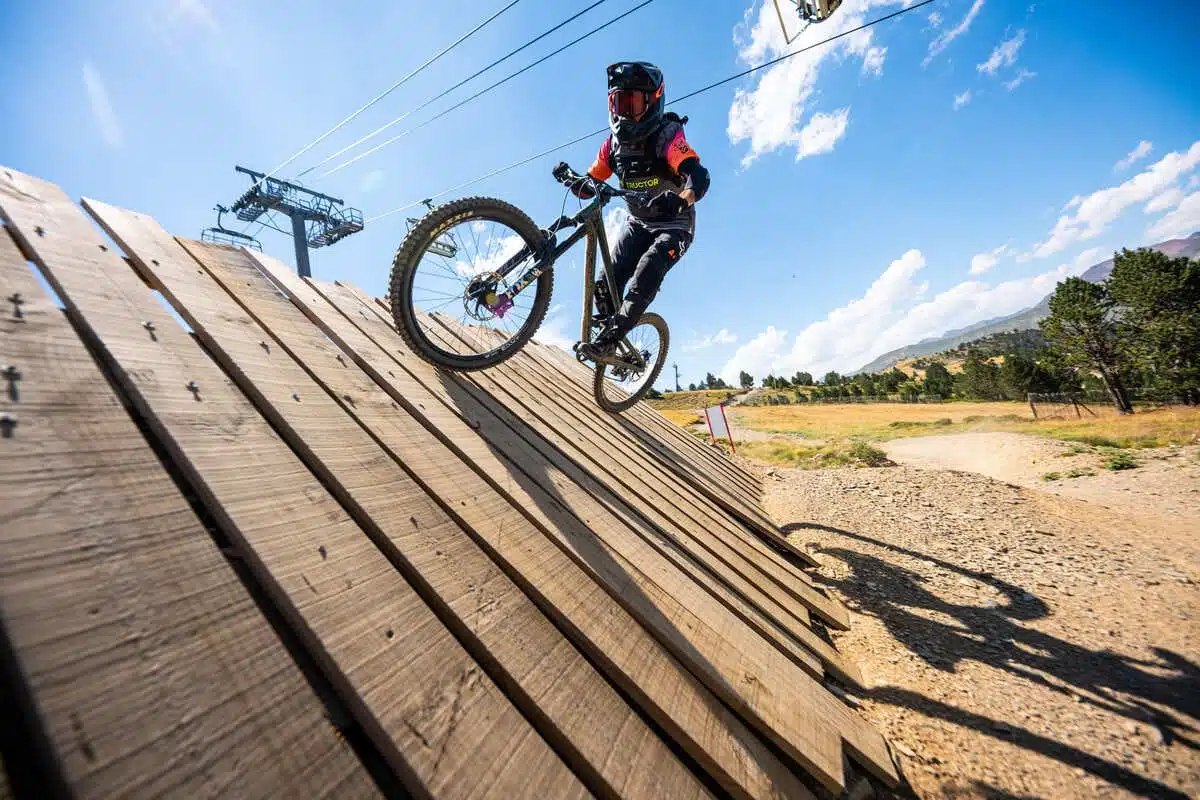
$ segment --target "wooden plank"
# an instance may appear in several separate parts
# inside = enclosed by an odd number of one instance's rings
[[[705,470],[694,468],[689,459],[679,459],[656,437],[647,435],[636,426],[631,426],[633,432],[645,442],[650,449],[660,455],[664,464],[671,468],[701,491],[736,515],[742,518],[756,531],[773,543],[786,547],[786,539],[780,541],[781,534],[775,525],[763,513],[756,498],[742,496],[710,478]],[[577,370],[571,370],[577,377],[577,384],[590,394],[590,376],[585,382]],[[792,553],[805,561],[809,557],[801,551]],[[630,425],[623,415],[618,420],[621,424]],[[694,442],[691,446],[700,447],[700,442]],[[709,458],[717,456],[714,452]]]
[[[479,514],[486,499],[465,491],[461,484],[446,484],[436,500],[347,412],[358,403],[350,394],[332,395],[287,351],[260,346],[275,339],[226,292],[273,291],[263,275],[234,284],[216,273],[222,262],[245,263],[244,253],[233,247],[183,246],[152,220],[94,202],[93,212],[142,272],[151,278],[212,354],[322,480],[404,573],[470,651],[571,767],[601,794],[617,797],[667,796],[706,797],[704,787],[625,701],[484,552],[459,523],[466,507]],[[411,525],[413,514],[435,523],[432,528]]]
[[[593,574],[689,668],[736,711],[828,786],[837,787],[841,779],[840,760],[825,744],[830,725],[836,726],[851,754],[884,780],[894,784],[897,777],[882,737],[858,715],[824,689],[761,636],[747,630],[744,622],[680,575],[678,570],[625,526],[612,524],[610,510],[584,491],[546,453],[533,448],[495,415],[505,413],[501,408],[481,405],[455,375],[434,370],[407,351],[397,333],[351,294],[346,301],[348,314],[339,313],[312,288],[336,294],[339,288],[317,281],[303,281],[287,272],[276,276],[277,283],[345,350],[353,351],[360,364],[399,402],[414,396],[423,398],[413,406],[434,419],[428,425],[443,425],[445,411],[458,416],[486,440],[486,446],[501,454],[540,483],[595,533],[584,543],[556,532],[556,541]],[[601,559],[581,546],[599,540],[605,549]]]
[[[609,527],[615,524],[609,517],[615,517],[623,523],[619,528],[625,534],[632,532],[676,569],[675,583],[683,579],[682,585],[694,584],[709,594],[706,602],[716,601],[732,612],[743,622],[816,677],[824,677],[822,662],[814,650],[820,648],[828,649],[828,643],[821,640],[808,647],[804,640],[817,637],[807,626],[788,628],[734,591],[720,577],[709,570],[700,569],[674,535],[657,526],[632,507],[626,499],[611,489],[536,429],[531,427],[536,421],[522,418],[518,410],[511,410],[477,385],[473,379],[465,378],[457,384],[477,404],[498,418],[519,443],[562,472],[574,490],[582,490],[581,503],[596,503],[608,513],[601,517]],[[345,312],[354,309],[368,316],[373,325],[383,323],[373,310],[363,305],[359,295],[343,285],[314,283],[327,299]],[[843,679],[856,685],[861,679],[856,669],[845,664],[835,652],[829,666]],[[426,328],[433,332],[435,323],[430,319]]]
[[[792,601],[777,590],[767,594],[769,580],[762,574],[753,577],[737,572],[730,562],[748,563],[747,559],[699,525],[682,524],[659,511],[653,501],[647,502],[640,496],[637,476],[626,480],[606,484],[612,493],[637,508],[643,516],[678,547],[734,591],[769,621],[768,630],[777,625],[821,658],[823,663],[844,680],[861,686],[861,677],[856,667],[842,657],[832,645],[811,630],[803,607],[784,605]],[[576,440],[586,429],[585,423],[559,422],[555,429],[556,416],[538,397],[551,394],[549,378],[542,382],[542,395],[532,386],[528,392],[513,385],[516,370],[502,364],[497,368],[468,375],[469,380],[503,404],[511,405],[518,416],[554,444],[582,469],[590,469],[601,481],[610,480],[612,460],[600,454],[612,451],[613,445],[597,442],[579,444]],[[837,606],[813,589],[811,603],[829,616],[836,612]],[[506,385],[497,380],[506,374],[510,380]],[[844,628],[848,620],[847,615],[837,621]],[[641,483],[648,484],[653,480],[644,476]],[[472,346],[464,338],[460,346]],[[513,358],[520,364],[519,354]]]
[[[670,469],[662,463],[662,459],[646,448],[631,448],[631,436],[637,436],[640,429],[624,416],[603,413],[594,403],[590,391],[585,392],[571,381],[555,381],[553,389],[568,392],[575,388],[573,406],[588,413],[593,422],[608,432],[631,453],[639,454],[643,462],[657,467],[657,473],[663,476],[665,481],[675,487],[711,519],[722,522],[725,529],[735,534],[739,540],[766,557],[771,566],[778,566],[777,578],[781,577],[782,585],[788,586],[791,578],[799,578],[807,583],[812,581],[790,563],[781,559],[775,550],[763,544],[761,540],[732,519],[727,512],[686,482],[666,478]],[[561,371],[555,370],[535,347],[519,354],[561,378]],[[709,479],[711,471],[696,459],[680,454],[669,458],[672,464],[686,463]]]
[[[667,420],[643,401],[618,417],[627,424],[634,423],[637,433],[646,439],[646,444],[665,451],[669,458],[682,457],[686,460],[695,459],[704,466],[704,474],[721,475],[740,488],[748,499],[757,504],[762,493],[761,482],[734,462],[719,449],[711,445],[707,445]],[[579,388],[590,394],[592,390],[593,371],[561,349],[533,342],[530,350],[547,358],[553,358],[564,372],[574,379]]]
[[[839,629],[846,629],[849,621],[849,612],[840,600],[815,586],[809,576],[730,515],[686,482],[679,480],[676,474],[656,467],[658,460],[642,458],[636,462],[661,479],[659,485],[671,488],[687,507],[693,507],[718,526],[711,531],[734,553],[755,554],[754,568],[764,571],[770,580],[824,618],[827,623]],[[611,444],[600,451],[608,453],[612,445],[621,447],[630,460],[638,459],[638,450],[629,448],[631,427],[616,416],[603,413],[594,404],[591,394],[574,394],[575,402],[559,400],[560,407],[576,409],[578,417],[592,421],[591,429],[596,430]],[[544,391],[535,392],[534,397],[562,398],[564,382],[560,372],[534,351],[521,351],[515,358],[532,361],[536,368],[523,367],[518,374],[530,375],[542,369],[549,381]]]
[[[0,412],[17,421],[0,445],[0,636],[21,674],[21,685],[7,685],[0,693],[27,698],[38,720],[18,734],[15,713],[2,723],[28,744],[44,736],[53,765],[21,764],[23,770],[55,772],[75,796],[251,796],[362,797],[379,794],[374,782],[328,721],[324,707],[251,596],[153,452],[56,304],[46,295],[6,230],[0,227],[0,295],[21,297],[19,318],[8,304],[0,314],[0,363],[17,368],[16,394],[0,392]],[[28,796],[54,796],[44,781],[37,788],[24,786]]]
[[[773,597],[764,594],[757,585],[723,569],[723,565],[696,553],[689,544],[707,533],[701,528],[680,526],[665,517],[650,504],[638,502],[638,498],[630,496],[632,483],[621,487],[608,486],[610,493],[636,506],[646,519],[678,549],[694,557],[699,555],[699,563],[717,578],[718,583],[706,582],[705,586],[720,600],[728,597],[721,589],[732,591],[748,605],[738,607],[745,619],[765,636],[778,643],[779,632],[801,644],[820,659],[821,663],[840,679],[855,686],[862,686],[862,676],[856,665],[846,659],[826,640],[809,628],[807,616],[802,619],[792,615]],[[510,389],[498,384],[493,377],[506,368],[502,367],[471,374],[465,377],[482,391],[489,391],[498,402],[512,404],[520,419],[558,447],[573,463],[586,472],[588,461],[603,473],[603,468],[589,455],[604,446],[594,444],[592,449],[575,446],[556,430],[547,427],[539,412],[537,402],[526,393],[512,394]],[[683,569],[698,569],[689,562],[677,561]],[[472,346],[467,340],[462,339],[459,346]],[[434,324],[431,318],[428,330]]]
[[[610,415],[599,412],[590,396],[573,402],[560,392],[558,374],[547,369],[532,355],[518,353],[512,360],[478,376],[477,384],[491,381],[526,409],[524,419],[536,418],[552,428],[558,444],[593,465],[593,472],[662,527],[674,531],[698,560],[725,577],[749,600],[790,630],[797,624],[809,624],[806,608],[814,611],[836,628],[848,629],[849,612],[841,602],[812,585],[811,579],[792,568],[724,512],[708,504],[705,498],[691,491],[690,487],[628,447],[628,436],[608,428]],[[437,318],[451,335],[457,333],[444,317]],[[472,346],[471,342],[460,336],[461,346]]]
[[[493,454],[487,464],[476,463],[442,430],[440,439],[409,414],[280,293],[268,283],[249,258],[230,249],[182,242],[255,321],[268,329],[277,345],[297,360],[367,430],[431,492],[473,499],[456,510],[477,542],[581,648],[731,794],[741,797],[804,797],[805,790],[777,758],[592,579],[543,533],[546,525],[583,527],[565,512],[555,510],[557,503],[523,475],[507,469]],[[637,796],[683,796],[696,788],[673,776],[674,763],[655,764],[658,743],[642,744],[634,734],[642,729],[629,722],[629,729],[607,744],[613,762],[629,762],[628,793]],[[483,443],[457,418],[452,418],[468,441]],[[539,519],[534,508],[552,509]],[[585,722],[593,711],[580,708]]]
[[[191,337],[176,323],[82,213],[57,187],[11,170],[0,181],[0,211],[78,322],[78,329],[111,353],[123,391],[145,416],[151,430],[264,589],[388,763],[412,791],[450,797],[503,789],[514,795],[585,796],[584,787],[334,499]]]
[[[774,650],[758,637],[748,641],[745,625],[706,595],[694,582],[613,517],[611,512],[576,483],[580,476],[563,472],[495,416],[503,410],[482,405],[451,375],[433,369],[405,349],[397,333],[351,296],[346,300],[360,307],[351,320],[316,290],[335,291],[337,287],[279,271],[270,262],[250,254],[307,314],[399,403],[424,422],[431,431],[451,432],[457,443],[478,464],[498,463],[493,474],[513,474],[514,467],[541,487],[560,506],[584,524],[582,536],[577,525],[546,526],[558,546],[596,580],[717,696],[826,785],[840,787],[843,775],[835,731],[817,718],[806,725],[781,709],[795,705],[781,695],[761,692],[768,677],[760,674],[764,660],[754,661],[747,653],[760,648]],[[556,514],[555,506],[538,506],[537,513]],[[464,424],[471,436],[461,434]]]

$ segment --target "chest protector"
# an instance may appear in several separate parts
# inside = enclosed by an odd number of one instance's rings
[[[648,192],[654,197],[666,191],[680,192],[686,183],[672,168],[667,159],[667,148],[682,129],[686,118],[682,119],[673,113],[666,113],[662,125],[643,139],[633,142],[623,142],[613,136],[610,141],[610,166],[618,178],[622,189]],[[639,219],[658,222],[688,223],[694,215],[694,210],[690,208],[677,217],[666,217],[629,201],[628,206],[631,214]]]

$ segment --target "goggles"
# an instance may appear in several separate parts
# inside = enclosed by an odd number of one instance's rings
[[[609,112],[621,118],[630,119],[637,119],[644,113],[647,107],[647,100],[646,93],[639,89],[611,89],[608,96]]]

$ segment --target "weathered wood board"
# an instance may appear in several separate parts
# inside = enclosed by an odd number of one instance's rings
[[[569,526],[572,520],[562,512],[537,513],[538,509],[552,509],[555,503],[522,477],[505,471],[499,459],[484,449],[475,460],[452,443],[457,439],[477,446],[481,440],[462,421],[452,417],[438,427],[441,439],[415,419],[300,311],[293,303],[281,296],[243,254],[183,241],[217,280],[232,293],[257,323],[266,327],[280,346],[299,361],[399,461],[429,490],[457,499],[468,498],[454,510],[480,544],[594,660],[604,665],[610,678],[638,700],[646,713],[674,735],[679,744],[735,796],[803,796],[803,790],[770,753],[753,740],[751,733],[668,654],[633,618],[551,542],[543,531],[544,525]],[[638,727],[629,723],[620,741],[606,743],[615,762],[627,761],[655,784],[635,793],[682,795],[683,789],[666,786],[670,768],[648,763],[656,748],[639,744],[633,733]]]
[[[825,763],[832,765],[833,751],[789,750],[790,741],[823,741],[826,715],[846,727],[838,729],[850,749],[864,760],[863,764],[891,782],[896,776],[883,739],[863,719],[826,691],[735,615],[698,589],[695,583],[679,580],[682,572],[626,527],[637,520],[624,519],[625,525],[611,525],[612,506],[598,506],[593,493],[578,490],[587,477],[558,460],[541,437],[517,438],[499,416],[509,413],[502,406],[479,403],[459,376],[434,371],[406,350],[394,328],[389,326],[355,294],[319,281],[310,281],[343,313],[336,316],[298,285],[307,283],[283,274],[279,282],[318,319],[322,320],[328,336],[355,335],[346,328],[347,323],[374,343],[374,353],[365,345],[343,347],[376,359],[379,371],[395,373],[389,377],[376,377],[382,382],[404,382],[393,396],[402,397],[420,390],[408,383],[411,377],[441,400],[447,409],[464,417],[501,454],[519,453],[534,466],[530,476],[544,481],[564,502],[580,510],[576,513],[624,563],[627,575],[646,571],[666,589],[651,614],[635,613],[646,625],[660,625],[659,615],[686,615],[699,623],[673,624],[670,629],[685,634],[687,647],[675,654],[758,727],[816,775],[833,784],[840,779],[840,767],[823,770],[805,761],[820,751]],[[780,734],[775,725],[792,726],[796,719],[772,710],[778,702],[792,709],[820,709],[805,721],[811,733]],[[758,675],[752,690],[729,695],[730,687],[747,685],[741,676]],[[773,677],[767,689],[762,664],[788,678]],[[653,584],[638,584],[649,597]],[[660,641],[678,647],[679,641],[660,637]]]
[[[316,478],[203,350],[168,314],[74,203],[52,184],[6,170],[0,211],[89,337],[102,343],[115,363],[115,377],[221,529],[233,541],[251,572],[310,652],[392,769],[416,790],[457,796],[504,787],[515,795],[587,795],[582,784]],[[418,524],[436,524],[417,515]]]
[[[821,682],[862,680],[817,624],[846,628],[849,613],[797,564],[796,553],[761,507],[762,485],[754,475],[641,403],[621,415],[604,414],[591,397],[591,371],[560,350],[532,342],[503,365],[475,374],[438,370],[407,351],[383,302],[350,285],[305,279],[261,253],[174,237],[148,216],[85,199],[82,209],[52,184],[6,169],[0,187],[0,284],[12,273],[24,281],[27,314],[11,337],[0,309],[0,360],[31,364],[40,395],[23,372],[0,372],[0,454],[25,454],[0,463],[0,522],[9,506],[37,525],[0,534],[0,699],[24,698],[17,790],[57,780],[61,794],[229,796],[409,794],[428,797],[801,798],[845,791],[847,755],[889,786],[900,780],[883,737]],[[67,307],[57,312],[22,257],[31,258]],[[464,334],[452,321],[436,334],[449,342]],[[10,232],[25,254],[4,251]]]
[[[351,394],[333,395],[228,293],[270,288],[261,274],[256,281],[222,282],[216,268],[228,257],[235,264],[246,257],[236,248],[191,245],[190,254],[153,220],[97,203],[89,203],[102,224],[196,332],[210,352],[341,501],[394,563],[401,563],[410,581],[497,681],[573,769],[604,794],[633,797],[660,794],[683,797],[706,796],[701,785],[619,695],[503,572],[488,557],[456,521],[463,507],[478,509],[486,498],[465,494],[460,487],[447,486],[436,502],[347,411],[358,404]],[[435,522],[432,526],[411,524],[416,517]]]
[[[325,716],[325,708],[255,602],[142,435],[62,311],[44,291],[4,227],[0,229],[0,296],[11,299],[0,312],[0,362],[16,371],[0,397],[0,413],[12,425],[0,439],[0,634],[20,673],[0,694],[27,704],[32,718],[6,717],[7,734],[24,738],[29,757],[8,765],[15,785],[26,796],[55,796],[65,788],[81,796],[263,796],[294,793],[312,797],[364,797],[376,794],[373,781]],[[13,184],[0,183],[0,207],[8,207]]]

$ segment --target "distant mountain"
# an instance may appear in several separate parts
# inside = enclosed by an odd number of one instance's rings
[[[1007,316],[986,320],[961,328],[950,330],[938,336],[924,339],[917,343],[898,348],[880,356],[868,364],[850,374],[883,372],[902,360],[931,355],[952,349],[962,344],[994,334],[1015,330],[1037,329],[1039,321],[1049,315],[1049,299],[1051,295],[1047,294],[1037,304]],[[1186,238],[1169,240],[1148,247],[1172,257],[1200,258],[1200,230]],[[1110,276],[1114,260],[1110,258],[1088,268],[1080,277],[1090,282],[1098,283]]]

